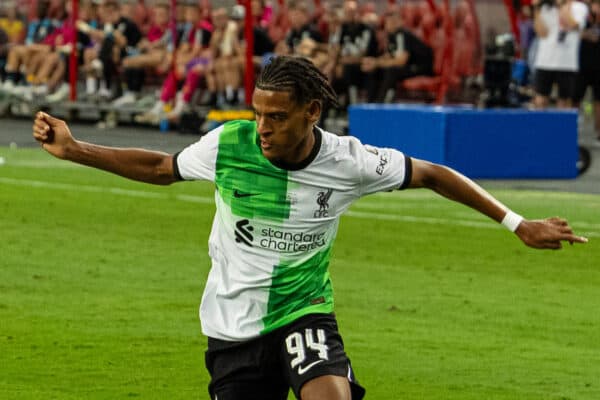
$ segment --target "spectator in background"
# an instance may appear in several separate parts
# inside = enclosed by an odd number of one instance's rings
[[[10,40],[8,35],[4,29],[0,27],[0,80],[4,80],[5,76],[4,67],[6,62],[6,58],[8,54],[8,50],[10,45]]]
[[[26,31],[24,23],[19,17],[14,3],[9,1],[1,5],[0,14],[0,27],[5,33],[7,35],[8,43],[15,44],[22,43],[25,37]]]
[[[323,41],[321,34],[312,23],[309,10],[307,4],[303,1],[293,1],[288,4],[289,20],[290,18],[291,27],[286,36],[284,41],[278,46],[277,51],[278,54],[293,54],[300,43],[304,38],[309,38],[318,43],[324,42]]]
[[[526,60],[529,52],[530,47],[535,37],[535,32],[533,22],[533,7],[529,4],[523,4],[521,8],[519,15],[518,23],[519,33],[519,46],[520,54],[521,58]]]
[[[251,0],[252,15],[254,20],[254,26],[267,30],[273,19],[273,9],[272,5],[264,0]]]
[[[329,60],[329,53],[326,44],[321,44],[316,42],[310,38],[304,38],[296,48],[295,54],[309,59],[317,68],[323,72],[327,68]]]
[[[580,69],[577,77],[574,101],[576,107],[579,107],[582,100],[588,87],[592,88],[593,103],[594,125],[596,136],[596,140],[600,145],[600,1],[596,0],[589,3],[590,9],[589,16],[585,30],[581,33],[580,62]]]
[[[536,81],[535,86],[536,94],[534,98],[534,107],[539,108],[544,108],[548,106],[553,84],[558,84],[558,97],[557,106],[562,109],[571,107],[576,81],[576,75],[579,69],[579,50],[581,31],[584,27],[588,12],[587,6],[582,2],[575,0],[559,0],[552,5],[538,0],[534,0],[535,11],[534,16],[534,27],[539,39],[537,51],[534,64]]]
[[[433,53],[431,48],[410,32],[403,28],[402,20],[399,11],[395,8],[388,8],[385,17],[384,27],[387,34],[387,47],[385,53],[378,57],[364,57],[360,68],[374,79],[369,80],[368,97],[369,102],[391,103],[396,96],[396,88],[399,82],[410,77],[422,75],[429,76],[433,75]],[[376,71],[376,80],[373,74]]]
[[[375,70],[365,71],[360,67],[364,57],[377,57],[377,46],[376,35],[372,28],[360,22],[357,2],[351,0],[344,3],[343,8],[344,12],[343,23],[341,29],[339,47],[339,62],[342,68],[342,81],[345,85],[344,91],[346,91],[348,96],[347,102],[352,105],[358,101],[359,89],[364,88],[364,83],[374,79]]]
[[[237,101],[237,92],[242,84],[242,77],[238,60],[240,56],[243,56],[240,43],[240,28],[237,22],[244,18],[243,7],[234,7],[229,18],[226,8],[222,8],[215,13],[215,30],[210,45],[214,59],[211,70],[213,78],[216,83],[217,95],[217,105],[224,106],[225,104],[234,105]]]
[[[340,43],[341,31],[343,20],[343,10],[328,3],[322,3],[323,8],[323,12],[319,21],[320,30],[324,39],[324,43],[316,46],[318,53],[323,49],[327,49],[327,60],[324,65],[319,69],[327,76],[329,81],[337,92],[338,87],[344,88],[341,82],[342,78],[342,69],[338,61],[340,50]],[[312,61],[318,64],[318,61],[313,59]]]
[[[42,32],[39,41],[28,45],[28,52],[20,68],[20,72],[25,72],[25,81],[13,90],[13,94],[28,101],[32,101],[32,95],[31,91],[32,87],[38,84],[36,77],[37,73],[41,66],[46,62],[56,45],[62,45],[62,34],[65,24],[68,24],[67,17],[67,12],[65,6],[65,0],[50,0],[48,4],[47,16],[42,22],[39,32]]]
[[[259,73],[263,66],[270,62],[270,58],[274,55],[275,46],[269,37],[265,29],[255,25],[253,28],[253,62],[255,74]],[[245,8],[240,5],[234,5],[232,13],[232,17],[236,16],[235,20],[238,26],[238,42],[240,47],[237,59],[237,63],[239,67],[240,74],[242,78],[245,76],[246,66],[246,49],[245,26]],[[243,86],[238,91],[238,103],[244,102]]]
[[[152,24],[152,17],[150,9],[145,0],[119,0],[120,6],[121,16],[128,19],[134,23],[135,23],[144,36],[148,34]],[[150,3],[155,4],[154,0]]]
[[[55,90],[61,82],[67,70],[67,61],[72,49],[72,43],[76,38],[77,44],[78,58],[82,48],[90,44],[90,37],[77,31],[71,20],[72,6],[72,2],[65,2],[65,15],[62,26],[58,27],[49,35],[45,38],[43,42],[47,47],[46,51],[38,53],[36,57],[32,59],[28,80],[30,86],[26,87],[23,93],[23,97],[29,101],[33,100],[34,96],[41,97],[47,95],[49,91]],[[87,7],[87,3],[82,3],[79,9],[79,18],[86,14]],[[63,95],[59,100],[63,100],[69,93],[68,86],[64,82],[65,89],[59,89]]]
[[[43,95],[47,93],[46,100],[50,103],[56,103],[65,100],[70,92],[70,87],[68,83],[70,78],[70,57],[72,36],[76,34],[77,42],[76,48],[77,54],[77,63],[78,67],[82,66],[84,61],[84,49],[94,46],[90,36],[83,32],[78,30],[76,26],[71,26],[70,20],[64,30],[65,39],[63,40],[65,44],[57,46],[55,51],[44,64],[40,73],[39,82],[43,83],[38,88],[36,95]],[[97,14],[97,6],[93,0],[81,1],[78,10],[79,14],[78,19],[93,27],[98,27]],[[66,3],[69,14],[71,13],[72,2]]]
[[[9,51],[12,46],[21,44],[25,36],[25,26],[17,14],[15,4],[7,1],[0,9],[0,81],[4,81],[5,77],[5,68]]]
[[[179,43],[175,53],[175,59],[174,66],[169,72],[161,89],[160,97],[149,111],[135,117],[136,122],[155,125],[159,123],[161,116],[166,116],[167,105],[175,101],[174,109],[181,113],[183,105],[183,92],[178,92],[178,86],[186,79],[195,79],[189,73],[194,69],[197,73],[199,68],[206,69],[212,60],[209,45],[212,36],[213,26],[201,17],[201,11],[196,2],[185,3],[184,14],[185,22]]]
[[[168,50],[172,45],[172,33],[169,27],[169,20],[170,12],[168,3],[163,2],[153,5],[152,10],[153,20],[146,36],[138,44],[135,51],[130,52],[128,56],[123,59],[124,74],[126,89],[123,95],[112,102],[114,107],[120,107],[135,103],[139,96],[142,90],[145,78],[145,68],[155,68],[155,71],[161,75],[166,73],[170,67],[171,61]]]
[[[84,53],[84,62],[87,73],[86,84],[86,92],[87,96],[93,96],[96,92],[100,100],[110,100],[119,91],[119,87],[113,87],[113,82],[118,76],[118,68],[123,58],[132,51],[141,39],[141,32],[135,23],[121,15],[119,4],[116,0],[104,0],[99,9],[102,25],[101,29],[97,29],[82,21],[78,21],[77,28],[91,37],[99,46],[87,49]],[[102,76],[98,90],[98,77]]]
[[[169,120],[177,120],[190,109],[190,102],[201,81],[202,75],[207,77],[208,99],[204,104],[214,106],[235,105],[242,102],[244,98],[242,84],[246,63],[245,48],[246,44],[244,35],[245,9],[243,5],[234,5],[228,21],[226,8],[217,9],[213,14],[213,20],[215,24],[215,31],[211,40],[212,46],[212,54],[221,54],[219,46],[228,41],[232,47],[234,56],[221,58],[214,56],[210,69],[204,64],[195,65],[188,73],[183,87],[177,99],[174,109],[166,115]],[[274,46],[264,29],[254,25],[253,30],[254,47],[253,52],[253,60],[255,68],[258,72],[269,56],[273,54]],[[237,39],[223,36],[223,27],[231,29],[230,33],[234,31],[231,22],[236,24]],[[233,98],[227,98],[227,90],[217,97],[217,89],[227,89],[228,82],[234,82],[230,85]]]
[[[36,14],[37,17],[28,24],[27,33],[24,44],[10,47],[5,68],[6,74],[6,79],[3,84],[2,91],[12,94],[20,94],[22,87],[17,86],[24,80],[22,71],[25,71],[32,57],[39,51],[45,50],[46,46],[42,44],[43,40],[51,33],[54,28],[52,20],[49,15],[49,1],[41,0],[37,3]]]
[[[52,30],[39,44],[35,45],[36,51],[31,55],[27,65],[27,74],[26,78],[28,84],[33,86],[39,84],[36,78],[37,73],[41,67],[46,61],[51,53],[59,46],[65,45],[70,38],[68,33],[70,29],[70,23],[66,6],[66,0],[52,0],[50,3],[49,12],[48,14],[52,22]],[[30,94],[31,86],[26,86],[23,94]],[[26,99],[31,100],[28,96]]]
[[[278,6],[271,19],[267,28],[267,32],[271,40],[277,45],[284,39],[291,25],[289,18],[287,5],[282,1]]]

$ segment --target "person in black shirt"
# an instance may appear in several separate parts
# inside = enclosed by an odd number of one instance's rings
[[[424,75],[428,76],[433,75],[433,54],[432,49],[410,32],[402,28],[402,21],[398,11],[392,8],[386,13],[385,24],[385,30],[387,34],[387,45],[386,52],[378,58],[370,57],[364,58],[361,66],[363,71],[368,73],[377,72],[377,80],[373,79],[369,81],[368,86],[369,102],[392,102],[395,97],[395,91],[398,82],[413,76]]]
[[[274,45],[264,28],[254,25],[253,28],[253,53],[256,66],[260,66],[262,63],[262,57],[273,54],[274,50]],[[231,19],[236,21],[238,26],[238,39],[242,49],[241,53],[243,57],[243,62],[245,66],[245,45],[246,47],[245,38],[245,8],[239,4],[234,7],[235,12],[232,12]]]
[[[311,22],[308,8],[305,2],[291,2],[288,6],[291,28],[285,38],[284,43],[286,47],[285,49],[278,49],[278,52],[286,54],[291,54],[296,53],[296,49],[303,39],[309,38],[318,43],[322,43],[323,39],[321,34]]]
[[[84,23],[78,21],[78,29],[83,32],[89,34],[92,39],[100,43],[100,47],[95,58],[93,53],[86,57],[88,70],[87,92],[91,93],[95,85],[94,78],[94,71],[101,70],[103,79],[99,93],[101,98],[109,99],[112,95],[110,90],[113,78],[117,77],[117,67],[121,61],[130,51],[134,49],[142,37],[141,31],[133,21],[121,16],[118,2],[115,0],[104,0],[100,8],[100,15],[104,26],[100,29],[95,29]]]
[[[358,11],[358,4],[354,1],[346,1],[343,6],[344,12],[344,17],[339,41],[339,62],[342,66],[342,81],[347,85],[343,90],[347,90],[349,103],[352,104],[356,103],[358,98],[358,90],[364,86],[364,83],[373,79],[375,71],[366,71],[361,68],[361,64],[364,57],[377,57],[377,46],[376,35],[372,28],[360,22]]]

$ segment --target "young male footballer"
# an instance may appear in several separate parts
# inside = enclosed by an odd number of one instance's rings
[[[325,103],[336,104],[336,96],[327,79],[310,61],[302,58],[281,56],[273,59],[263,70],[257,81],[252,101],[257,120],[229,122],[209,132],[198,141],[174,155],[139,149],[104,147],[75,140],[65,122],[42,112],[36,115],[32,133],[45,150],[57,157],[104,170],[138,181],[164,185],[184,180],[207,180],[215,183],[216,212],[209,240],[209,252],[212,264],[200,308],[202,332],[209,337],[206,364],[211,376],[209,390],[212,400],[286,400],[289,388],[302,400],[338,400],[361,399],[365,392],[356,380],[337,327],[328,265],[340,217],[356,199],[375,192],[424,187],[471,207],[507,227],[527,245],[536,248],[559,249],[562,241],[584,243],[588,240],[574,234],[566,221],[559,218],[527,220],[513,212],[469,179],[446,167],[410,157],[397,150],[363,145],[354,137],[340,137],[316,126]]]

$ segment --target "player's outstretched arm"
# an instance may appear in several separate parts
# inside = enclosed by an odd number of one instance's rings
[[[176,181],[173,169],[173,160],[171,155],[165,153],[140,149],[129,149],[105,147],[75,140],[72,135],[66,123],[43,112],[37,112],[33,126],[33,135],[36,140],[41,143],[44,149],[56,157],[111,172],[130,179],[154,184],[167,185]]]
[[[431,189],[448,198],[464,204],[473,208],[508,227],[527,245],[534,248],[547,249],[559,249],[563,246],[560,242],[565,241],[572,243],[586,243],[588,239],[575,235],[566,220],[555,217],[542,220],[531,220],[523,219],[514,213],[485,190],[468,178],[449,168],[422,160],[412,159],[412,178],[410,187],[415,188],[425,187]]]

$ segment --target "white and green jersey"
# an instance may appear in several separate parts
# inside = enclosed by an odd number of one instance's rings
[[[355,137],[343,137],[315,128],[316,144],[313,152],[305,163],[286,169],[274,165],[264,157],[261,151],[255,121],[232,121],[208,133],[175,157],[175,172],[181,178],[187,180],[208,180],[215,183],[216,212],[209,240],[209,253],[212,263],[200,308],[200,316],[203,333],[208,336],[228,341],[242,341],[267,333],[310,313],[332,313],[334,304],[328,268],[332,247],[337,231],[340,217],[356,199],[371,193],[402,188],[410,181],[410,159],[397,150],[362,145]]]

